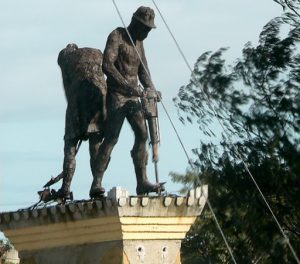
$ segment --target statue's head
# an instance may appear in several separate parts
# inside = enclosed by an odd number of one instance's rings
[[[71,43],[66,46],[66,51],[68,52],[72,52],[78,50],[78,46],[74,43]]]
[[[155,14],[153,10],[154,9],[152,9],[148,7],[140,6],[133,15],[133,19],[135,19],[137,20],[146,26],[150,28],[156,28],[156,27],[154,23]]]
[[[148,7],[140,6],[133,15],[132,18],[131,25],[130,25],[132,37],[137,40],[142,41],[146,38],[151,29],[156,27],[154,23],[154,19],[155,15],[153,10]]]

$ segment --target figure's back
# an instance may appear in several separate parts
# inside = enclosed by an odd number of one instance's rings
[[[73,137],[85,138],[89,133],[98,132],[103,125],[103,114],[105,110],[106,112],[105,105],[106,91],[107,93],[106,83],[102,69],[102,53],[99,49],[89,48],[78,48],[76,44],[68,44],[67,47],[60,51],[58,58],[58,63],[61,69],[62,73],[64,88],[68,104],[66,118],[65,138],[75,138]]]
[[[74,84],[84,80],[89,81],[93,83],[100,88],[102,93],[106,95],[106,85],[103,72],[102,71],[102,61],[103,57],[102,53],[99,49],[89,48],[79,48],[74,44],[70,44],[59,53],[58,59],[58,63],[61,68],[64,83],[64,87],[67,99],[68,101],[70,96],[70,86],[74,86]]]

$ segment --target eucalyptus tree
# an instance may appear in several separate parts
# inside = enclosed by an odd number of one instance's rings
[[[300,1],[273,0],[283,7],[283,14],[273,19],[266,24],[260,33],[258,45],[254,46],[250,43],[246,43],[242,51],[242,56],[229,65],[224,58],[225,47],[213,52],[204,52],[196,62],[189,83],[181,87],[174,101],[178,109],[180,120],[184,123],[196,123],[202,133],[212,138],[209,142],[202,142],[193,150],[195,160],[193,168],[188,168],[186,174],[170,173],[173,181],[183,183],[183,188],[199,183],[197,176],[205,183],[209,184],[209,198],[235,256],[239,263],[295,263],[292,253],[249,174],[255,179],[294,249],[300,256],[300,48]],[[207,209],[189,233],[183,244],[183,263],[230,263],[230,257],[209,211]],[[220,127],[220,140],[216,141],[215,137],[216,125]]]

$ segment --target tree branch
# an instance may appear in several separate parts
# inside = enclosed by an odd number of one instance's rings
[[[284,0],[284,1],[288,8],[294,12],[299,18],[300,16],[300,15],[294,7],[290,4],[288,0]]]

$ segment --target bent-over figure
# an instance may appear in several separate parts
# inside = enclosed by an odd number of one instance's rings
[[[107,100],[108,118],[105,127],[105,135],[104,140],[99,149],[99,162],[97,165],[97,170],[90,191],[90,197],[93,198],[103,195],[105,191],[101,184],[104,173],[110,160],[111,153],[118,139],[123,123],[126,117],[134,132],[135,138],[134,146],[131,151],[131,155],[133,160],[137,182],[137,186],[136,190],[137,194],[143,194],[151,192],[157,192],[163,188],[159,183],[155,184],[150,183],[147,178],[146,169],[148,155],[146,150],[147,132],[147,128],[143,111],[140,99],[142,92],[138,85],[138,80],[143,85],[144,89],[154,89],[149,73],[143,45],[143,41],[147,36],[151,29],[155,28],[154,21],[154,12],[151,8],[142,6],[134,13],[130,24],[127,29],[146,68],[145,70],[125,28],[118,28],[111,32],[108,38],[104,52],[102,68],[107,77],[107,89],[108,87]]]
[[[106,117],[106,95],[107,91],[105,79],[102,70],[102,54],[100,50],[91,48],[78,48],[76,44],[68,44],[67,47],[60,52],[58,58],[58,63],[61,68],[65,93],[67,101],[67,107],[65,119],[64,151],[63,174],[63,182],[58,194],[59,197],[69,199],[71,181],[75,171],[76,162],[75,157],[78,143],[82,140],[89,140],[90,162],[93,177],[99,177],[96,168],[99,147],[103,139],[103,124]]]

